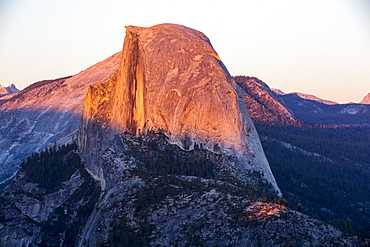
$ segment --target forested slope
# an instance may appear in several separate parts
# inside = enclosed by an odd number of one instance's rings
[[[285,198],[292,202],[302,204],[307,213],[331,223],[348,233],[370,237],[370,186],[370,129],[365,127],[341,128],[333,128],[280,126],[256,125],[261,138],[262,144],[274,174]]]

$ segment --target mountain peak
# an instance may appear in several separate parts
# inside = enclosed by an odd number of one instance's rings
[[[210,43],[209,39],[201,32],[184,26],[173,24],[161,24],[147,28],[129,26],[126,31],[121,66],[112,80],[106,84],[99,83],[91,86],[85,100],[83,120],[80,130],[80,145],[85,151],[85,157],[88,161],[90,156],[88,149],[97,150],[103,150],[104,146],[94,148],[96,135],[92,140],[89,131],[104,129],[99,138],[108,139],[115,134],[126,132],[136,135],[144,135],[150,131],[162,131],[168,136],[170,143],[175,144],[185,150],[192,150],[199,146],[217,153],[222,153],[235,157],[235,165],[245,170],[254,170],[263,172],[267,181],[271,182],[279,191],[262,148],[258,135],[248,113],[239,88],[229,73]],[[99,167],[90,167],[97,178],[101,176]],[[106,128],[111,130],[111,134],[106,134]]]
[[[14,93],[19,92],[19,91],[14,84],[9,85],[11,86],[5,87],[3,87],[0,83],[0,97],[3,96]]]
[[[278,95],[285,95],[285,94],[282,90],[274,88],[271,88],[271,92],[272,91]]]
[[[242,89],[242,94],[251,117],[254,122],[261,123],[276,125],[298,125],[300,124],[292,113],[286,107],[284,103],[276,93],[265,83],[257,78],[253,77],[243,76],[235,76],[234,78],[236,82]]]
[[[370,93],[368,93],[360,103],[363,104],[370,104]]]

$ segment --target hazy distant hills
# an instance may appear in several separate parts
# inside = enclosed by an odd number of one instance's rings
[[[279,95],[286,105],[288,109],[289,109],[294,113],[296,117],[306,122],[317,124],[336,125],[349,125],[353,126],[364,125],[370,125],[370,105],[366,104],[358,104],[354,103],[344,104],[335,104],[335,102],[327,101],[319,99],[319,100],[312,97],[309,99],[301,94],[297,93],[291,93],[289,94],[285,94]]]
[[[340,104],[336,102],[318,98],[313,95],[298,92],[290,93],[285,93],[278,89],[271,89],[266,83],[255,77],[241,76],[234,76],[236,83],[242,88],[242,94],[251,117],[255,123],[262,123],[272,125],[292,125],[299,126],[304,123],[309,124],[339,125],[360,126],[370,125],[370,104],[358,103]],[[369,97],[368,95],[362,102],[366,102]]]
[[[280,89],[276,89],[272,88],[271,90],[275,92],[276,94],[281,95],[290,95],[295,94],[299,96],[299,97],[304,99],[311,100],[325,104],[330,105],[334,105],[339,103],[333,101],[322,99],[314,95],[298,92],[285,93],[281,90]]]

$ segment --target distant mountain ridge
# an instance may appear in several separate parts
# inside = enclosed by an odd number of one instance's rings
[[[235,82],[240,86],[243,98],[245,102],[253,122],[271,125],[288,125],[301,126],[305,123],[311,125],[319,124],[339,126],[370,126],[370,104],[356,103],[340,104],[333,101],[322,99],[314,95],[299,92],[285,93],[279,89],[270,88],[266,83],[256,77],[242,76],[234,76]],[[362,102],[365,102],[370,96],[366,96]]]
[[[315,124],[319,124],[339,126],[370,126],[370,105],[366,104],[351,103],[347,104],[327,104],[319,102],[315,100],[306,99],[301,97],[298,94],[294,93],[292,94],[279,95],[283,100],[288,108],[294,113],[296,117],[308,123]]]
[[[240,86],[243,98],[253,122],[271,125],[288,125],[301,126],[305,124],[312,125],[353,126],[370,126],[370,104],[356,103],[340,104],[333,101],[322,99],[314,95],[297,92],[291,93],[285,93],[279,89],[270,88],[266,83],[256,77],[242,76],[234,76],[235,82]],[[362,102],[366,102],[366,99],[370,96],[366,96]]]
[[[282,90],[273,88],[271,90],[275,92],[276,94],[283,95],[288,95],[295,94],[304,99],[306,99],[316,101],[321,103],[331,105],[335,105],[339,103],[333,101],[322,99],[314,95],[310,94],[302,93],[298,92],[284,93]]]
[[[234,76],[234,79],[239,86],[241,87],[242,91],[242,95],[251,117],[255,123],[262,123],[276,125],[300,125],[299,120],[294,116],[293,112],[288,109],[284,102],[277,93],[270,89],[266,83],[255,77],[243,76]]]
[[[0,97],[11,94],[18,92],[19,92],[19,91],[14,84],[11,84],[11,85],[7,87],[2,87],[4,86],[0,85]]]

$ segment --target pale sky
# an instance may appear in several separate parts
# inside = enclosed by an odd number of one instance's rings
[[[51,79],[75,74],[112,55],[122,49],[125,31],[124,26],[131,25],[147,27],[162,23],[172,23],[181,24],[199,30],[209,37],[215,49],[232,75],[244,75],[258,77],[270,86],[288,92],[296,91],[313,94],[318,97],[343,103],[348,102],[359,102],[370,90],[370,0],[261,0],[245,1],[237,0],[219,1],[189,0],[185,1],[159,0],[0,0],[0,85],[7,86],[14,82],[20,90],[34,82],[45,79]]]

